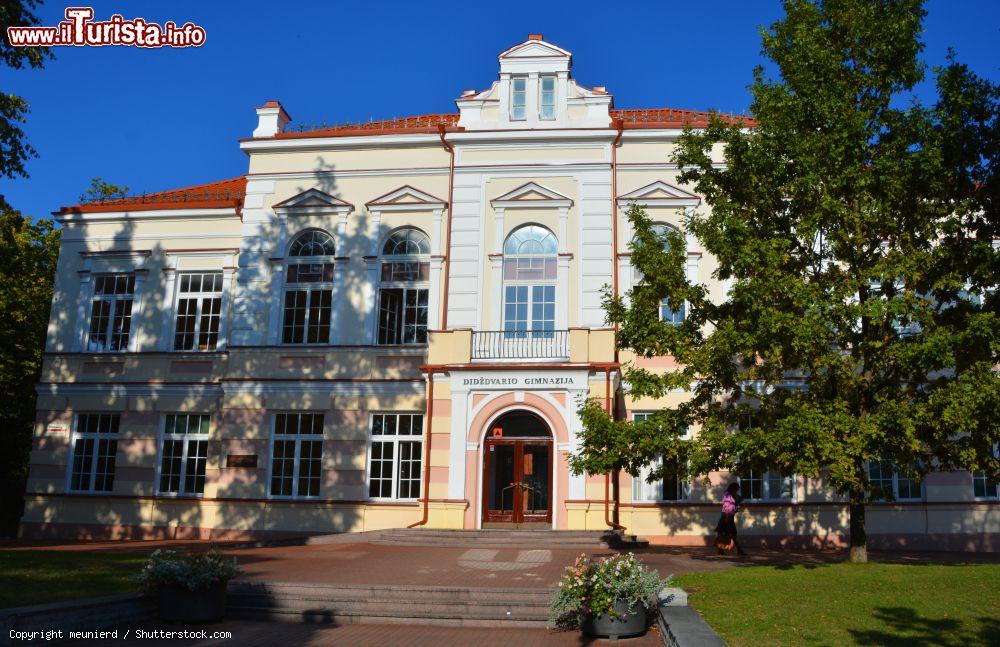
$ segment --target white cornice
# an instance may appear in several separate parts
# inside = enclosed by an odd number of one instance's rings
[[[165,220],[190,219],[212,217],[220,218],[229,217],[239,217],[235,209],[228,207],[215,209],[180,209],[158,210],[127,211],[89,212],[60,214],[53,217],[56,222],[63,223],[98,222],[107,222],[141,220]]]

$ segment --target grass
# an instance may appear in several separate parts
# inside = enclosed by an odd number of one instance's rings
[[[866,564],[835,563],[821,564],[736,567],[713,572],[689,574],[676,578],[678,585],[689,592],[690,603],[731,646],[812,645],[958,646],[977,645],[1000,645],[1000,564]]]
[[[138,590],[131,577],[140,570],[147,557],[146,553],[111,552],[89,553],[80,551],[0,550],[0,608],[4,608],[60,601],[77,598],[125,593]]]

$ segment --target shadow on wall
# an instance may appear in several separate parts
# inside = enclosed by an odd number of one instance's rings
[[[81,538],[132,537],[192,538],[210,527],[221,537],[249,532],[263,535],[360,529],[362,521],[357,503],[367,498],[365,457],[368,429],[365,383],[330,382],[335,379],[399,378],[402,386],[422,380],[417,363],[388,370],[375,364],[374,355],[338,345],[363,343],[368,311],[377,307],[377,284],[369,287],[366,257],[381,250],[371,241],[369,215],[357,204],[341,234],[337,215],[288,216],[285,249],[275,249],[281,238],[276,217],[262,225],[259,241],[244,240],[227,313],[231,350],[221,355],[223,377],[207,375],[181,380],[194,386],[188,398],[160,397],[154,389],[150,395],[106,395],[87,399],[88,410],[122,411],[122,427],[116,459],[115,497],[147,496],[156,492],[155,474],[160,448],[157,435],[162,415],[173,412],[209,412],[204,398],[196,395],[199,384],[228,390],[270,379],[256,416],[234,399],[217,398],[213,404],[215,423],[210,437],[207,480],[226,484],[223,494],[239,505],[225,505],[230,499],[52,497],[31,519],[47,526],[72,526]],[[288,354],[308,359],[282,369],[275,352],[241,352],[232,335],[237,312],[253,328],[262,332],[259,344],[280,343],[280,317],[278,338],[266,338],[272,304],[283,310],[281,276],[272,282],[271,259],[285,258],[288,245],[300,230],[320,227],[335,239],[338,262],[333,337],[328,345],[286,345]],[[274,411],[321,411],[325,414],[320,499],[291,502],[269,499],[270,435]],[[164,312],[151,304],[175,302],[167,293],[162,270],[166,257],[162,240],[136,239],[135,223],[128,220],[100,251],[150,250],[149,269],[140,297],[140,311],[131,328],[145,350],[173,347],[170,340],[161,340]],[[72,460],[72,449],[65,446],[56,466],[35,462],[32,491],[61,492],[63,479],[55,476]],[[77,303],[76,284],[68,279],[57,292],[50,329],[69,327]],[[314,188],[340,198],[333,166],[318,156],[315,168],[317,183],[313,186],[297,186],[292,195]],[[257,444],[258,462],[256,470],[226,467],[226,456],[241,444]],[[72,420],[74,401],[67,399],[63,410],[43,412],[47,416]],[[52,440],[35,433],[34,449],[52,449]],[[130,381],[129,372],[97,379],[108,384]],[[430,224],[417,215],[410,223],[431,236]],[[162,362],[166,374],[147,376],[155,382],[177,382]],[[148,430],[130,439],[129,417]],[[281,381],[311,381],[307,390],[290,383],[287,388],[276,387]],[[74,515],[81,523],[67,523],[64,506],[77,508]],[[375,236],[380,244],[392,228],[383,224]],[[109,362],[129,357],[108,353],[94,358]],[[352,395],[337,393],[341,385],[352,386]],[[245,300],[235,304],[236,283]],[[60,379],[81,380],[64,372]],[[86,326],[89,310],[77,325]],[[191,247],[203,247],[202,241],[192,240]],[[386,347],[389,356],[399,347]],[[347,339],[336,337],[338,328]]]

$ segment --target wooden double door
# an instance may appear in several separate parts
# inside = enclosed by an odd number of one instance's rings
[[[551,439],[492,438],[486,438],[484,449],[483,508],[483,523],[538,524],[552,524],[552,478],[553,444]]]

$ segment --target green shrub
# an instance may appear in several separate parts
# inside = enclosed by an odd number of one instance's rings
[[[220,581],[226,582],[243,571],[237,564],[235,557],[227,557],[215,550],[202,553],[179,553],[175,551],[161,549],[153,552],[139,574],[135,576],[141,588],[148,592],[155,592],[165,585],[174,585],[184,587],[192,591],[203,590]]]
[[[647,611],[656,607],[658,591],[670,584],[671,578],[660,579],[658,572],[645,566],[630,552],[600,559],[595,561],[582,554],[571,566],[566,568],[550,604],[551,618],[558,626],[577,627],[586,615],[599,616],[606,612],[613,618],[617,617],[614,607],[616,601],[626,602],[630,613],[640,607]]]

